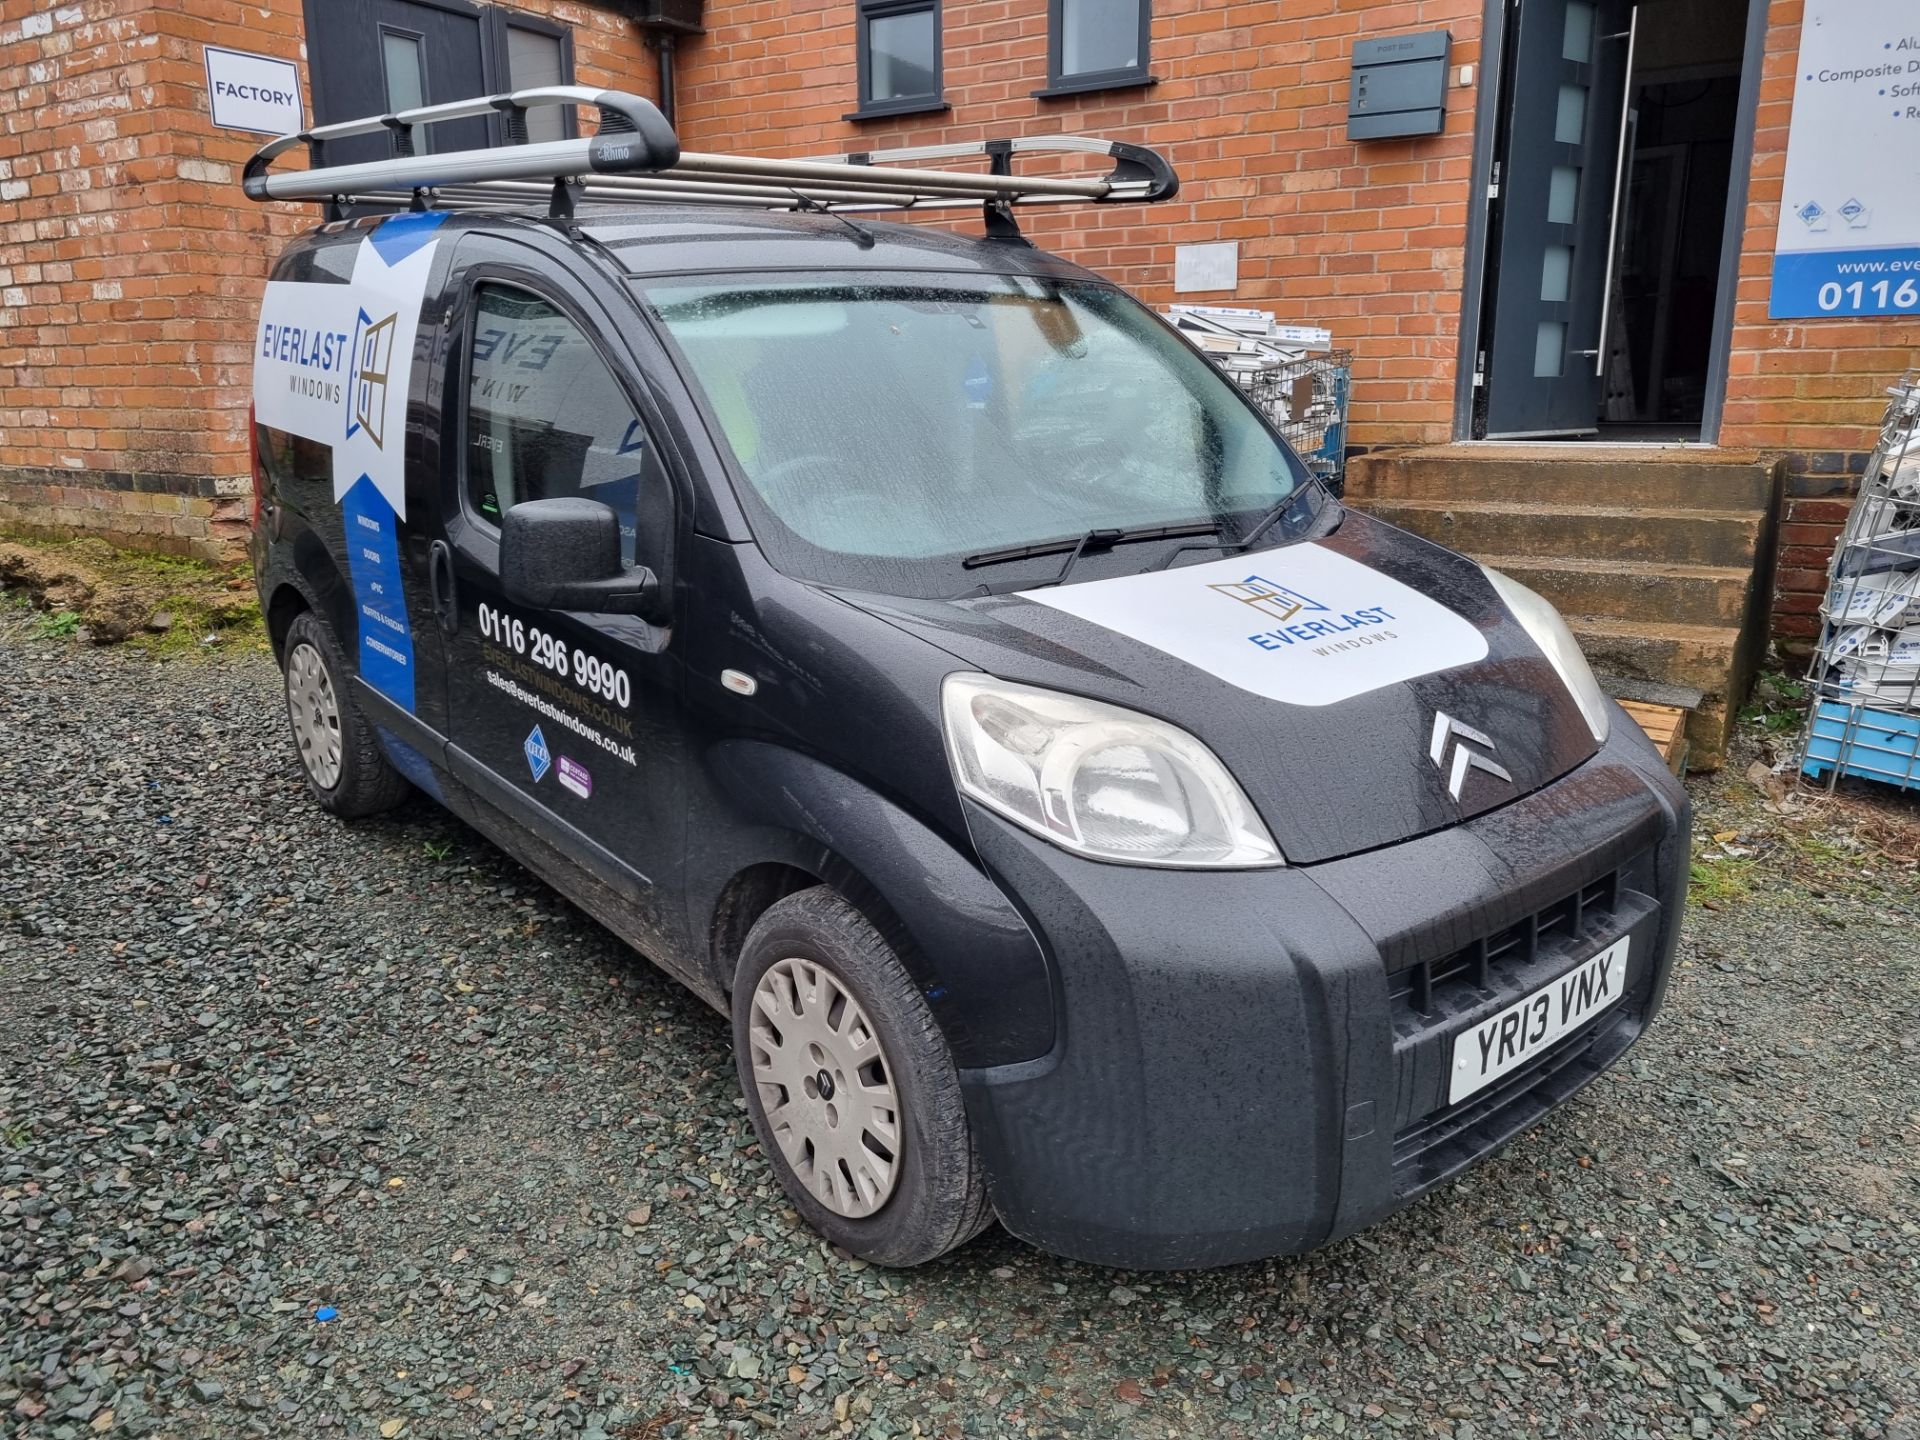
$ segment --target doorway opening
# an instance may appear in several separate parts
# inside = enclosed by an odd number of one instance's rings
[[[1717,405],[1722,311],[1738,256],[1738,225],[1729,225],[1729,207],[1743,196],[1749,144],[1741,123],[1748,96],[1749,0],[1526,0],[1506,26],[1490,180],[1486,256],[1471,412],[1472,438],[1697,442]]]

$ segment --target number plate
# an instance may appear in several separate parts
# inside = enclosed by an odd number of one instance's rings
[[[1604,951],[1455,1038],[1448,1103],[1455,1104],[1518,1067],[1624,997],[1630,938],[1624,937]]]

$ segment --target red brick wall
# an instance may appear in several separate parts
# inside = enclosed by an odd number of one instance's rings
[[[1767,314],[1773,249],[1782,190],[1804,0],[1772,0],[1756,130],[1722,444],[1784,453],[1787,457],[1788,491],[1776,575],[1774,634],[1788,649],[1803,646],[1819,633],[1818,606],[1826,588],[1826,567],[1887,399],[1885,388],[1920,361],[1920,323],[1910,320],[1770,320]]]
[[[1149,68],[1158,85],[1065,99],[1032,98],[1047,82],[1046,0],[946,0],[944,7],[944,114],[846,122],[857,101],[853,0],[708,0],[705,36],[682,49],[678,126],[687,147],[807,155],[1028,133],[1079,132],[1143,141],[1167,153],[1182,176],[1182,195],[1168,204],[1021,216],[1035,240],[1117,280],[1156,304],[1171,300],[1175,244],[1229,239],[1240,242],[1240,286],[1235,293],[1181,297],[1272,308],[1285,322],[1326,325],[1356,356],[1352,439],[1361,444],[1442,441],[1450,435],[1475,91],[1452,88],[1444,136],[1356,145],[1345,140],[1349,62],[1357,38],[1447,28],[1453,35],[1452,63],[1478,66],[1482,0],[1288,0],[1288,4],[1155,0]]]
[[[253,205],[237,188],[241,166],[263,138],[211,127],[201,48],[208,42],[303,61],[301,0],[6,0],[0,19],[0,376],[0,526],[46,532],[100,531],[146,548],[211,556],[230,554],[241,527],[248,481],[245,436],[254,309],[272,259],[288,237],[315,223],[313,206]],[[651,67],[635,32],[609,12],[566,0],[521,0],[520,9],[553,15],[574,27],[577,76],[584,82],[646,89]]]
[[[1159,302],[1169,301],[1176,243],[1239,240],[1241,286],[1226,299],[1273,309],[1286,321],[1326,324],[1357,355],[1352,440],[1366,447],[1450,439],[1475,89],[1452,88],[1442,137],[1352,145],[1344,137],[1348,61],[1356,38],[1445,27],[1454,37],[1452,64],[1480,66],[1481,0],[1291,0],[1285,5],[1157,0],[1149,87],[1057,100],[1032,97],[1046,82],[1045,0],[946,0],[944,19],[945,113],[856,124],[854,0],[708,0],[708,35],[682,43],[679,126],[689,148],[806,154],[1052,130],[1115,134],[1164,148],[1186,182],[1173,204],[1023,215],[1035,236]],[[272,255],[313,210],[249,205],[234,182],[255,138],[212,129],[207,116],[200,46],[209,42],[300,58],[300,0],[5,0],[0,19],[0,375],[0,526],[106,530],[160,548],[215,553],[233,533],[246,481],[244,430],[252,306]],[[1722,443],[1786,453],[1792,478],[1779,575],[1779,634],[1810,634],[1826,557],[1889,380],[1920,351],[1920,328],[1908,321],[1768,321],[1765,309],[1803,0],[1773,0]],[[579,79],[652,93],[654,60],[629,23],[587,0],[518,0],[573,27]]]

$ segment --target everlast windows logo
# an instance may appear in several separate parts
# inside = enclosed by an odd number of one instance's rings
[[[1248,605],[1278,622],[1287,623],[1304,611],[1325,612],[1327,607],[1300,594],[1255,575],[1250,575],[1243,582],[1209,585],[1214,590]]]
[[[1303,594],[1254,574],[1237,583],[1209,584],[1210,589],[1240,602],[1279,623],[1273,628],[1247,637],[1248,642],[1268,652],[1283,652],[1297,646],[1323,658],[1343,652],[1367,648],[1398,639],[1394,631],[1383,627],[1395,616],[1382,606],[1361,607],[1342,613]],[[1298,618],[1311,612],[1325,618]]]
[[[397,311],[376,322],[364,310],[360,310],[356,322],[351,354],[355,368],[352,378],[350,416],[346,432],[348,437],[363,429],[376,448],[383,449],[389,374],[397,317]]]

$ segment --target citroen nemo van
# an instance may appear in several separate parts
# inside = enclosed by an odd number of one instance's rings
[[[1022,145],[986,146],[986,172],[916,170],[896,156],[781,163],[683,155],[655,111],[636,97],[556,89],[380,118],[274,142],[248,171],[250,194],[325,200],[333,216],[280,255],[260,308],[255,358],[256,566],[300,763],[315,802],[344,819],[376,814],[417,790],[454,812],[728,1017],[759,1147],[801,1215],[846,1251],[891,1266],[930,1260],[991,1223],[1060,1255],[1127,1267],[1202,1267],[1301,1250],[1354,1233],[1490,1154],[1615,1063],[1661,1007],[1682,914],[1688,802],[1650,743],[1601,691],[1560,616],[1512,579],[1340,504],[1215,366],[1126,292],[1018,238],[1025,203],[1145,203],[1177,184],[1158,155],[1082,140],[1040,158],[1115,164],[1092,182],[1014,176]],[[555,96],[602,110],[592,138],[330,165],[322,147],[490,108],[506,116]],[[872,216],[942,203],[985,214],[984,238]],[[272,156],[296,142],[314,151],[311,169],[268,176]]]

